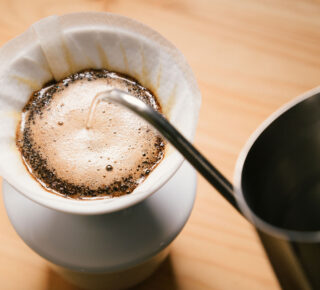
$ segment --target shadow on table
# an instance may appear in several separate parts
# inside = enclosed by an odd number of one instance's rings
[[[170,254],[156,271],[155,273],[151,275],[148,279],[138,285],[134,287],[130,288],[130,290],[145,290],[149,289],[156,290],[161,289],[172,290],[179,289],[175,277],[172,262]],[[47,286],[46,290],[83,290],[78,287],[73,285],[66,281],[50,267],[47,267]]]
[[[169,290],[173,290],[178,289],[178,285],[176,279],[173,266],[172,263],[171,255],[169,253],[169,255],[156,271],[146,280],[138,285],[134,287],[130,288],[130,290],[162,290],[164,289]]]
[[[49,266],[47,268],[47,286],[45,290],[84,290],[66,281],[55,271]]]

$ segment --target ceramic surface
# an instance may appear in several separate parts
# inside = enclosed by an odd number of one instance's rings
[[[46,259],[55,264],[72,270],[90,272],[94,273],[123,270],[143,262],[165,249],[179,233],[185,224],[191,212],[196,192],[196,174],[194,170],[188,163],[184,162],[182,166],[172,178],[172,179],[153,195],[140,203],[124,210],[108,214],[89,216],[64,213],[47,208],[32,201],[17,191],[4,180],[3,185],[3,196],[9,218],[17,232],[29,247]]]

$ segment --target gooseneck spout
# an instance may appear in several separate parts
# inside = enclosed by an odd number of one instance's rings
[[[87,122],[87,128],[90,128],[96,105],[101,101],[114,102],[122,105],[133,111],[152,125],[184,156],[189,162],[210,184],[214,186],[217,190],[237,211],[241,213],[237,203],[233,194],[233,186],[185,137],[171,124],[166,119],[164,116],[137,98],[119,89],[110,89],[105,91],[104,91],[97,94],[92,102]]]

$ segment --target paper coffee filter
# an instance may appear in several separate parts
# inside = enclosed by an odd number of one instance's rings
[[[0,50],[0,173],[9,183],[26,196],[39,203],[48,207],[67,212],[86,214],[95,214],[114,211],[134,204],[148,196],[155,191],[169,179],[181,165],[183,160],[182,156],[169,146],[163,160],[141,185],[136,188],[133,193],[121,197],[99,200],[81,201],[64,198],[48,192],[35,181],[26,169],[21,159],[21,155],[16,146],[16,131],[21,115],[21,111],[33,91],[40,89],[44,84],[53,79],[59,80],[73,73],[86,69],[106,69],[126,74],[135,78],[144,86],[152,90],[156,95],[162,106],[165,115],[189,140],[193,138],[197,121],[201,98],[197,85],[191,70],[181,53],[170,43],[159,34],[146,26],[128,18],[108,13],[87,12],[71,14],[60,16],[51,16],[41,20],[30,27],[27,31],[4,45]]]

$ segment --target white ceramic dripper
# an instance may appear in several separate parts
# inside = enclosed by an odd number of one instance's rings
[[[141,265],[159,264],[158,255],[164,251],[181,230],[188,218],[192,207],[195,193],[195,172],[185,165],[179,169],[183,162],[183,157],[169,146],[164,159],[142,184],[136,188],[132,194],[113,199],[82,201],[68,199],[48,193],[32,177],[24,166],[15,143],[16,129],[20,119],[20,113],[33,91],[40,89],[44,84],[53,79],[58,80],[72,73],[86,69],[106,69],[123,73],[135,78],[144,86],[150,89],[157,95],[166,116],[190,141],[194,136],[200,104],[200,94],[191,70],[181,53],[159,34],[144,25],[125,17],[108,13],[88,12],[49,17],[36,23],[24,33],[6,44],[0,50],[0,85],[2,89],[0,93],[0,175],[5,179],[3,191],[6,208],[11,221],[18,233],[29,246],[46,259],[64,268],[62,272],[83,286],[90,286],[92,282],[104,276],[113,288],[128,286],[136,283],[150,274],[155,267],[145,267],[140,276],[134,275],[136,279],[129,279],[130,275]],[[144,223],[153,218],[157,227],[150,224],[144,228]],[[91,273],[83,281],[84,273]],[[174,198],[172,191],[177,191]]]

